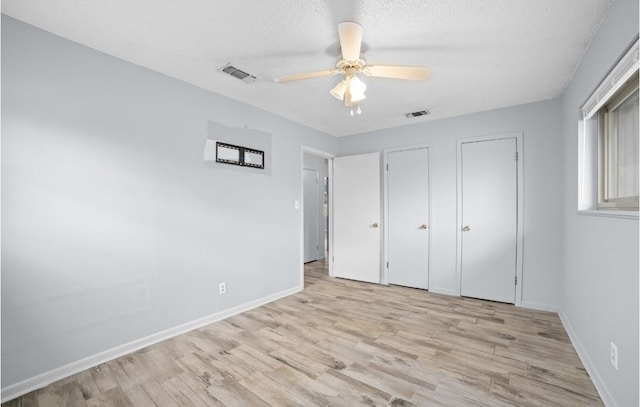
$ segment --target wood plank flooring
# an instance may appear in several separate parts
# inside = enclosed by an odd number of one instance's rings
[[[504,304],[440,295],[402,287],[377,285],[330,278],[322,261],[305,266],[305,291],[141,350],[83,372],[4,404],[8,407],[33,406],[327,406],[601,406],[601,401],[556,314],[523,309]]]

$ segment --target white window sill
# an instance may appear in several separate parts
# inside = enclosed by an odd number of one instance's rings
[[[604,217],[619,218],[632,219],[639,220],[639,211],[632,211],[610,210],[596,210],[590,209],[588,210],[581,210],[577,211],[577,215],[592,216]]]

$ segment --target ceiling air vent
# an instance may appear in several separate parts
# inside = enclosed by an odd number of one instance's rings
[[[404,114],[406,115],[404,116],[408,118],[412,118],[429,115],[430,114],[428,110],[421,110],[423,111],[418,111]]]
[[[256,76],[250,74],[234,66],[228,63],[223,67],[218,70],[229,75],[241,80],[246,83],[252,83],[256,81]]]

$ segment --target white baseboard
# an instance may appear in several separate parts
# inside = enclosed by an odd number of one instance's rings
[[[582,345],[568,319],[561,309],[558,313],[562,323],[581,361],[588,373],[605,406],[610,407],[618,407],[615,401],[601,377],[596,367],[589,357],[588,354]]]
[[[532,302],[527,301],[523,301],[520,303],[520,307],[536,310],[552,312],[559,313],[560,310],[558,306],[551,305]]]
[[[456,290],[440,288],[436,287],[429,287],[429,292],[446,295],[453,296],[457,296],[459,297],[460,295]]]
[[[138,350],[207,325],[230,317],[287,296],[294,294],[303,290],[304,286],[300,285],[292,288],[204,317],[171,328],[133,341],[68,364],[14,384],[1,388],[1,402],[3,403],[35,390],[45,387],[54,382]]]

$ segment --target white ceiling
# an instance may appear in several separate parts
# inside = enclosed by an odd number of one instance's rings
[[[3,13],[79,43],[192,84],[249,104],[335,136],[347,135],[554,98],[562,94],[609,7],[612,0],[310,0],[229,1],[190,0],[3,0]],[[433,77],[425,82],[419,82],[363,77],[368,86],[366,100],[362,103],[363,115],[351,117],[348,110],[328,92],[341,79],[337,76],[280,84],[272,82],[276,77],[334,67],[339,53],[337,24],[343,21],[356,21],[364,27],[363,52],[369,64],[408,65],[426,65],[432,69]],[[248,84],[217,71],[228,61],[259,78],[254,84]],[[432,115],[407,120],[404,113],[428,109]]]

